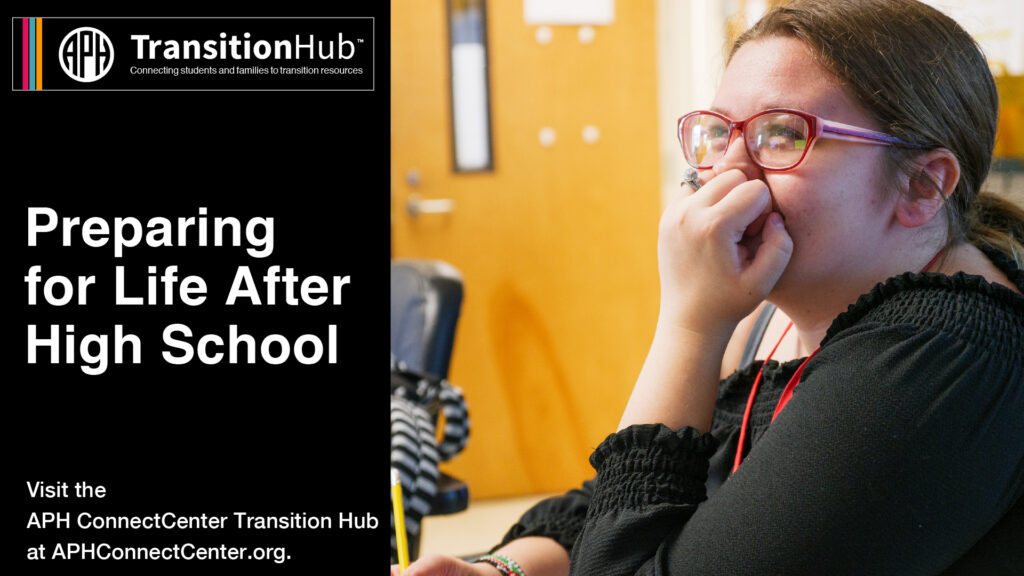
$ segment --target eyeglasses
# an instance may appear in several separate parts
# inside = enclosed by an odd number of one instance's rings
[[[743,136],[747,151],[752,161],[764,170],[775,171],[791,170],[802,162],[816,139],[826,138],[882,145],[915,148],[920,147],[887,134],[827,120],[805,112],[789,109],[769,109],[737,122],[715,112],[701,110],[692,112],[680,118],[678,122],[678,136],[687,163],[695,168],[708,169],[725,155],[734,131],[740,131]]]

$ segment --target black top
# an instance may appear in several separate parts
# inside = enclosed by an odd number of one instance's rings
[[[767,364],[752,412],[749,449],[738,472],[730,477],[742,415],[760,361],[731,374],[720,386],[710,432],[702,435],[688,427],[674,432],[663,425],[636,425],[609,436],[590,457],[598,475],[581,488],[534,506],[510,529],[503,542],[529,535],[550,536],[571,552],[571,574],[729,574],[899,574],[1024,574],[1024,411],[1024,296],[975,276],[906,273],[878,285],[834,321],[784,412],[768,427],[781,391],[803,359]],[[1024,273],[1002,254],[986,254],[1023,291]]]

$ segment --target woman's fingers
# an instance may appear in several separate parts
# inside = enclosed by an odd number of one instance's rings
[[[741,170],[729,170],[711,179],[699,190],[692,194],[680,194],[671,201],[660,220],[658,250],[659,272],[662,290],[661,313],[680,325],[717,327],[736,322],[751,311],[771,290],[788,264],[792,249],[792,241],[781,222],[780,214],[772,212],[772,198],[766,182],[749,179]]]
[[[760,293],[767,295],[778,281],[789,262],[793,251],[793,241],[786,228],[779,212],[772,212],[767,218],[762,231],[762,243],[758,248],[749,267],[743,275],[754,284]]]
[[[733,169],[725,172],[708,181],[701,189],[694,194],[694,200],[699,206],[708,207],[718,204],[722,199],[727,197],[733,189],[747,181],[747,179],[743,172],[737,169]]]
[[[762,180],[750,180],[738,184],[711,209],[718,213],[722,224],[727,227],[731,237],[738,239],[758,218],[766,215],[771,209],[771,195],[767,186]]]
[[[718,212],[723,232],[727,233],[730,240],[738,244],[738,264],[745,267],[741,272],[742,283],[761,298],[765,297],[778,281],[789,262],[793,248],[792,239],[786,230],[780,214],[772,211],[772,198],[767,185],[759,180],[751,180],[737,186],[711,209]],[[757,232],[760,237],[744,238]]]

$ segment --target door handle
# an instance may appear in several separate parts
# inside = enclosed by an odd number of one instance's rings
[[[422,214],[445,214],[453,212],[455,207],[454,200],[448,199],[441,199],[425,200],[418,194],[409,194],[407,197],[406,209],[410,217],[415,218]]]

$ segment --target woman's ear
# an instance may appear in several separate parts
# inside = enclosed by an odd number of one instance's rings
[[[928,224],[941,209],[944,201],[953,193],[959,180],[960,174],[959,162],[953,153],[943,147],[924,153],[918,160],[918,173],[910,177],[907,189],[901,194],[896,206],[896,218],[904,227],[913,228]]]

